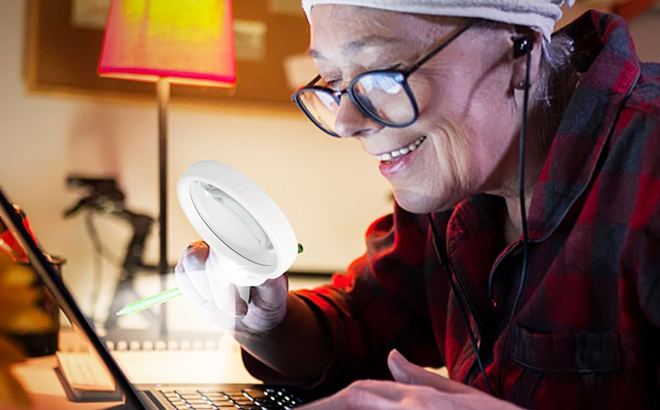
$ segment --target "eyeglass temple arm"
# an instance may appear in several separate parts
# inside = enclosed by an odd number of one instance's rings
[[[321,75],[319,74],[317,74],[312,80],[303,87],[302,88],[310,87],[314,85],[316,83],[321,79]]]
[[[426,56],[413,65],[407,72],[413,72],[426,62],[432,58],[445,48],[450,44],[473,25],[476,23],[471,22],[465,26],[455,33],[447,40]]]

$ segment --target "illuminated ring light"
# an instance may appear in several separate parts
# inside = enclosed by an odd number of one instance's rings
[[[293,263],[298,253],[297,240],[288,219],[274,201],[254,182],[246,176],[228,165],[210,160],[204,160],[192,164],[182,175],[177,186],[177,193],[180,204],[190,223],[223,263],[228,259],[238,269],[226,269],[226,279],[238,286],[258,286],[267,280],[278,277],[287,271]]]

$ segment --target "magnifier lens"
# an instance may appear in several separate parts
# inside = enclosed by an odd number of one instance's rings
[[[264,230],[247,209],[225,192],[211,184],[201,181],[193,181],[190,186],[190,193],[193,205],[206,225],[224,244],[243,258],[260,265],[270,266],[277,264],[277,256],[272,243]]]

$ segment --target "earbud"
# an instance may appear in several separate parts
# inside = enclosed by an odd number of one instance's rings
[[[527,37],[521,37],[512,39],[514,44],[514,59],[518,58],[531,52],[533,46],[533,42]]]

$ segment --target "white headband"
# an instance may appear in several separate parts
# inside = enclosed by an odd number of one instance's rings
[[[549,42],[555,24],[562,16],[561,6],[565,3],[566,7],[572,7],[576,0],[302,0],[302,6],[308,18],[312,7],[319,4],[331,4],[359,6],[401,12],[434,15],[486,19],[511,24],[537,28],[541,31],[545,39]]]

